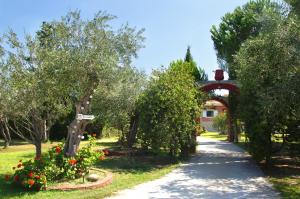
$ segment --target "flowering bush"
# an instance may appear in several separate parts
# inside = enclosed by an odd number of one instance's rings
[[[89,143],[78,151],[75,157],[65,157],[61,149],[62,148],[62,144],[54,147],[49,150],[50,163],[46,169],[47,176],[52,180],[63,179],[74,179],[82,176],[88,173],[91,166],[96,163],[99,157],[104,157],[104,151],[93,151],[92,148],[95,144],[96,138],[88,136]]]
[[[78,178],[88,173],[91,166],[99,160],[103,160],[104,156],[108,154],[108,151],[97,150],[97,151],[92,150],[92,147],[95,146],[95,137],[89,137],[89,143],[80,149],[77,153],[75,157],[66,157],[63,152],[62,147],[63,147],[63,143],[53,147],[49,149],[48,154],[41,158],[35,158],[33,161],[31,160],[24,162],[20,160],[18,164],[12,168],[16,171],[13,176],[6,175],[5,178],[6,181],[12,182],[27,189],[35,190],[39,190],[42,188],[46,188],[47,181],[65,180]]]
[[[23,163],[21,159],[16,167],[12,167],[15,171],[14,175],[10,177],[11,176],[5,176],[6,181],[11,181],[15,184],[22,187],[29,189],[36,190],[40,190],[41,188],[45,188],[47,182],[46,177],[43,171],[44,165],[45,167],[44,161],[38,158],[37,157],[34,161],[30,160]]]

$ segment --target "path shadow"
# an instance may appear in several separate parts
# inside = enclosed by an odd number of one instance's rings
[[[230,143],[222,142],[212,142],[210,141],[201,143],[200,151],[193,157],[189,163],[184,164],[182,168],[175,174],[178,175],[178,179],[170,181],[160,186],[162,192],[170,193],[167,198],[179,198],[183,199],[194,198],[207,198],[211,199],[226,198],[230,199],[235,198],[279,198],[279,196],[265,180],[262,172],[245,151],[238,147]],[[156,196],[151,198],[157,198],[154,191],[150,194]]]

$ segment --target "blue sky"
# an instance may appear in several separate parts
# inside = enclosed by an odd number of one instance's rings
[[[9,27],[21,35],[25,32],[33,33],[38,30],[42,22],[57,19],[66,14],[68,11],[78,9],[84,18],[90,18],[99,10],[105,11],[118,17],[112,24],[117,27],[128,22],[130,26],[140,29],[145,28],[144,36],[146,37],[145,46],[139,53],[139,57],[134,61],[134,65],[148,74],[150,74],[152,69],[160,67],[162,65],[167,66],[171,61],[184,58],[187,46],[190,45],[192,54],[199,67],[203,67],[211,79],[213,76],[213,70],[218,67],[212,40],[210,37],[210,29],[213,24],[219,24],[221,18],[225,13],[233,11],[236,7],[244,4],[249,0],[0,0],[0,34],[3,34]]]

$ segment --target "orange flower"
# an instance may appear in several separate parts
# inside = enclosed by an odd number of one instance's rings
[[[61,152],[61,148],[58,146],[56,146],[55,149],[55,151],[57,154]]]
[[[38,176],[35,176],[36,179],[40,179],[40,176],[36,175]]]
[[[104,156],[100,156],[99,159],[100,160],[104,160],[106,158]]]
[[[75,165],[77,162],[77,160],[75,159],[70,159],[69,162],[71,165]]]
[[[15,182],[19,181],[19,176],[17,175],[15,176],[14,177],[14,181],[17,181]]]
[[[21,162],[20,164],[17,165],[18,169],[19,168],[23,166]]]
[[[10,176],[9,175],[5,175],[5,180],[8,181],[10,180]]]
[[[93,132],[92,137],[96,137],[96,133],[94,133]]]
[[[30,186],[34,185],[35,181],[33,179],[29,179],[27,182]]]
[[[28,175],[29,178],[31,178],[35,175],[34,174],[33,172],[29,172]]]

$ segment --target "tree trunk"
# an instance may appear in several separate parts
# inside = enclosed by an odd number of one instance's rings
[[[7,148],[10,144],[11,142],[11,138],[9,129],[7,125],[8,125],[8,121],[7,118],[3,118],[5,119],[1,119],[0,124],[1,131],[4,141],[4,148]]]
[[[47,127],[47,121],[45,120],[43,121],[44,125],[44,129],[43,127],[44,130],[43,135],[44,133],[43,138],[43,142],[47,142],[49,139],[49,129]]]
[[[197,141],[197,134],[196,130],[194,130],[191,135],[191,142],[190,146],[191,144],[189,151],[191,153],[196,153]]]
[[[230,110],[228,110],[228,129],[229,127],[228,132],[228,140],[229,142],[233,142],[234,140],[234,134],[233,121]]]
[[[6,131],[6,135],[8,139],[8,144],[7,142],[8,145],[6,146],[9,146],[11,142],[11,140],[10,131],[8,126],[9,124],[8,125],[8,120],[6,117],[5,120],[4,124]]]
[[[83,135],[83,131],[84,131],[88,123],[89,122],[85,120],[81,120],[78,118],[78,114],[86,114],[90,112],[90,100],[92,97],[92,91],[89,91],[80,101],[76,102],[75,106],[76,110],[76,118],[72,121],[68,127],[68,133],[64,148],[64,152],[66,156],[71,157],[75,156],[79,147],[80,142]]]
[[[234,135],[234,142],[237,143],[239,142],[239,135],[240,133],[238,123],[236,118],[234,118],[234,130],[235,128]]]
[[[96,127],[98,127],[98,130],[96,134],[96,138],[99,139],[101,138],[103,133],[104,125],[100,125]]]
[[[271,160],[272,150],[272,146],[271,133],[268,133],[266,150],[266,165],[269,169],[270,168],[272,164]]]
[[[130,124],[129,132],[128,132],[126,137],[127,141],[127,146],[131,149],[134,144],[136,140],[136,138],[138,127],[139,115],[136,111],[132,117],[131,115]]]
[[[36,157],[39,158],[41,157],[42,153],[42,140],[36,140],[34,144],[35,144],[36,153]]]

